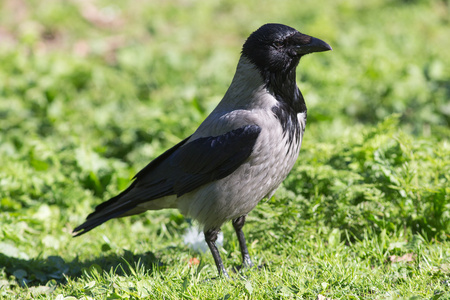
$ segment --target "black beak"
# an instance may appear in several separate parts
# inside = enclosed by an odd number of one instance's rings
[[[332,47],[325,42],[319,39],[312,37],[310,43],[302,45],[298,45],[296,48],[297,54],[303,55],[315,52],[320,52],[332,50]]]

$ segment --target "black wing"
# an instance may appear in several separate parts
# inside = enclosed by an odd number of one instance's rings
[[[135,176],[135,181],[123,192],[117,196],[97,206],[94,212],[88,216],[87,221],[73,230],[79,235],[88,231],[112,218],[119,217],[140,204],[166,196],[173,195],[181,196],[198,188],[210,182],[224,178],[234,172],[250,155],[262,128],[256,125],[248,125],[218,136],[200,138],[188,143],[186,139],[164,153],[150,163]]]

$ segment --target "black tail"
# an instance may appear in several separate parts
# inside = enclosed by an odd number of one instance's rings
[[[88,215],[84,223],[76,227],[73,231],[75,237],[79,236],[88,232],[98,226],[102,224],[111,219],[119,217],[125,213],[133,207],[125,207],[121,205],[119,200],[131,190],[134,187],[135,183],[134,181],[128,188],[118,195],[96,206],[95,211]]]
[[[109,220],[117,217],[122,214],[124,214],[122,212],[118,212],[116,213],[107,215],[100,218],[95,218],[91,219],[87,218],[85,222],[77,227],[73,230],[74,236],[75,237],[79,236],[88,232],[98,226]]]
[[[84,234],[105,222],[111,219],[124,216],[131,215],[145,211],[147,209],[137,210],[134,208],[143,200],[148,201],[172,194],[173,194],[173,189],[171,185],[163,186],[163,189],[157,188],[153,191],[149,190],[147,195],[139,195],[136,199],[136,194],[128,198],[128,193],[135,187],[136,183],[142,179],[145,179],[148,174],[152,172],[162,163],[168,158],[190,138],[190,136],[162,154],[151,162],[143,169],[135,175],[134,180],[130,186],[125,191],[105,202],[100,204],[96,207],[94,212],[89,215],[84,223],[75,228],[73,232],[75,237]],[[161,181],[157,181],[153,184],[157,185]]]

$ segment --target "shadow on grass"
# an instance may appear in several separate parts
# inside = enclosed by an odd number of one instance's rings
[[[13,275],[21,286],[37,286],[45,284],[52,280],[65,285],[67,278],[79,278],[86,270],[89,274],[93,268],[99,271],[109,271],[112,269],[116,274],[123,275],[130,275],[133,273],[131,269],[135,270],[138,265],[142,265],[150,272],[164,265],[158,260],[152,252],[148,252],[136,255],[126,249],[122,255],[112,254],[99,257],[89,260],[79,261],[78,257],[69,263],[59,256],[50,256],[46,258],[40,258],[24,259],[12,257],[0,253],[0,271],[3,270],[8,276]]]

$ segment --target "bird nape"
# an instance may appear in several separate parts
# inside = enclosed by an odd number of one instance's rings
[[[250,35],[244,44],[234,77],[222,100],[192,135],[165,152],[150,163],[137,174],[129,187],[120,194],[97,206],[84,223],[74,229],[75,237],[83,234],[111,219],[138,214],[146,211],[167,208],[178,208],[181,213],[194,219],[203,227],[205,238],[215,261],[219,274],[229,277],[215,243],[221,226],[231,219],[240,244],[243,266],[248,267],[253,266],[242,229],[247,215],[261,199],[272,195],[291,170],[298,156],[306,124],[307,111],[305,101],[296,83],[296,68],[302,56],[310,53],[333,50],[328,44],[321,40],[301,33],[291,27],[280,24],[265,24]]]

